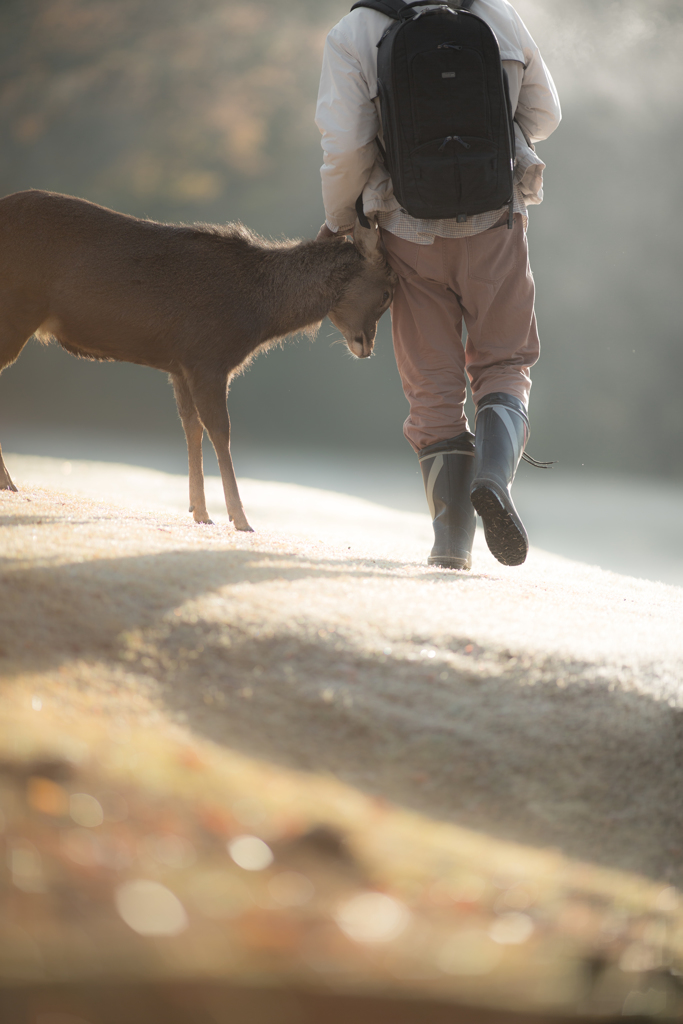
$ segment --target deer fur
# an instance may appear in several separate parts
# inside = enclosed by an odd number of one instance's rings
[[[352,245],[342,238],[313,241],[268,241],[239,224],[182,226],[162,224],[117,213],[81,199],[31,189],[0,199],[0,372],[17,358],[27,340],[34,334],[44,343],[55,338],[67,351],[81,358],[133,362],[169,373],[188,446],[190,509],[196,522],[210,523],[205,501],[201,441],[206,428],[218,458],[228,513],[238,530],[251,530],[241,504],[230,453],[230,424],[225,397],[229,381],[260,350],[294,333],[315,333],[326,314],[342,332],[351,353],[362,359],[372,354],[378,319],[390,304],[396,278],[385,259],[376,225],[364,229],[357,222]],[[3,461],[0,449],[0,489],[16,490]]]

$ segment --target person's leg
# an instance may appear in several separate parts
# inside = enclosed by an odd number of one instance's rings
[[[465,360],[462,342],[462,310],[457,296],[450,287],[446,240],[437,238],[432,246],[420,246],[384,232],[383,239],[389,260],[399,279],[392,306],[392,331],[397,364],[410,409],[403,432],[419,457],[427,499],[433,521],[435,540],[428,562],[445,568],[469,569],[476,519],[469,495],[473,477],[474,449],[464,410],[466,393]]]
[[[512,232],[501,226],[467,239],[468,265],[459,282],[468,332],[466,362],[476,408],[474,477],[471,489],[472,502],[483,521],[487,543],[494,556],[504,564],[515,565],[525,561],[528,549],[527,533],[512,500],[511,486],[529,436],[528,401],[531,382],[529,371],[538,358],[539,346],[534,310],[534,282],[530,272],[523,218],[517,214]]]
[[[459,276],[458,284],[468,335],[466,349],[466,364],[475,406],[490,392],[502,392],[517,396],[527,408],[531,384],[530,369],[538,359],[540,349],[534,310],[535,288],[529,264],[524,218],[517,213],[512,231],[502,224],[465,240],[467,250],[467,266]]]
[[[410,410],[403,429],[406,438],[416,452],[427,446],[457,435],[468,429],[464,407],[466,395],[465,358],[462,342],[462,310],[458,297],[448,284],[446,239],[437,237],[432,245],[418,245],[383,231],[382,238],[390,264],[399,276],[391,308],[393,345],[398,369]]]

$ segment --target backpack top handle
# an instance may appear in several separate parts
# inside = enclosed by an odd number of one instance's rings
[[[400,19],[400,11],[408,6],[405,0],[366,0],[358,0],[351,8],[352,11],[358,8],[367,7],[378,11],[396,20]]]
[[[456,13],[460,10],[467,10],[475,0],[435,0],[418,0],[408,3],[404,0],[359,0],[351,6],[351,11],[363,7],[374,9],[396,20],[406,20],[414,16],[414,8],[418,7],[431,6],[447,8]]]
[[[414,2],[406,3],[399,12],[399,16],[401,20],[405,20],[409,17],[415,16],[414,8],[418,7],[435,6],[449,9],[456,13],[457,5],[457,1],[455,4],[450,0],[414,0]]]

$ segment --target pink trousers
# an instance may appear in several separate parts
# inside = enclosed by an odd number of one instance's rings
[[[516,215],[513,230],[501,225],[467,238],[436,237],[432,245],[415,244],[383,230],[382,237],[389,262],[399,277],[391,312],[395,357],[410,411],[404,425],[404,435],[416,451],[436,442],[451,438],[468,429],[464,408],[467,374],[475,403],[490,392],[503,392],[517,396],[527,405],[531,383],[529,370],[539,357],[539,345],[534,308],[534,283],[529,264],[524,217]],[[462,333],[463,318],[467,329],[467,342],[463,348]]]

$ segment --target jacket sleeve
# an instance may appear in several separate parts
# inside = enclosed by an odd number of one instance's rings
[[[561,119],[561,111],[559,97],[553,80],[532,37],[517,15],[525,62],[524,73],[515,118],[528,142],[532,145],[549,137],[558,126]]]
[[[525,66],[518,61],[504,60],[503,65],[508,76],[511,100],[513,105],[516,156],[515,161],[515,181],[520,189],[526,206],[537,205],[543,201],[543,173],[545,165],[536,152],[533,143],[529,141],[518,120],[519,110],[518,101],[524,84]]]
[[[376,107],[371,97],[358,57],[344,40],[337,28],[332,30],[328,36],[325,47],[315,122],[321,133],[324,161],[321,170],[323,199],[328,227],[334,231],[346,230],[355,223],[355,202],[368,180],[377,156],[375,139],[379,130],[379,122]]]

